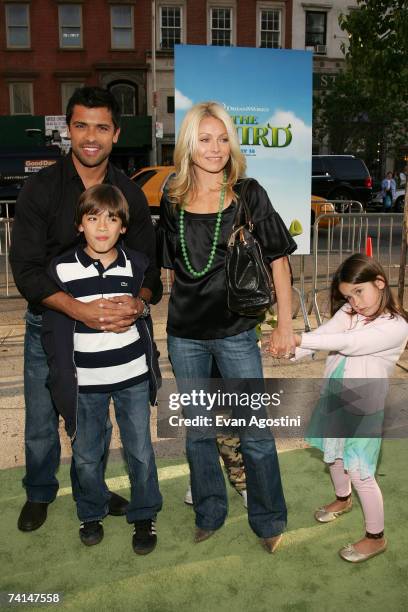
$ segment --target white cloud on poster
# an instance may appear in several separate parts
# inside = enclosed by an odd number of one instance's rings
[[[175,109],[178,110],[187,110],[193,106],[193,101],[182,93],[182,92],[177,89],[175,89]]]
[[[255,159],[277,158],[281,161],[291,159],[301,162],[310,161],[311,156],[312,136],[312,127],[307,125],[302,119],[297,117],[292,111],[278,110],[266,121],[261,123],[263,127],[268,124],[273,127],[277,127],[286,128],[289,124],[292,136],[292,140],[289,146],[272,148],[261,145],[255,147],[256,153]],[[280,143],[284,132],[281,131]],[[269,143],[271,139],[270,133],[268,139]],[[250,149],[254,146],[249,145]]]

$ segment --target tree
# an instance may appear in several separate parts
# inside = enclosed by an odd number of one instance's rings
[[[338,75],[332,89],[315,100],[315,135],[320,139],[327,135],[333,153],[353,152],[363,155],[370,168],[375,169],[379,157],[384,159],[385,151],[394,152],[408,137],[408,0],[357,0],[357,8],[340,17],[340,27],[348,34],[348,45],[343,44],[342,50],[345,56],[345,67]]]

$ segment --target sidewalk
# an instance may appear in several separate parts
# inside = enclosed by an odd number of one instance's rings
[[[12,298],[8,299],[0,299],[0,348],[1,358],[0,387],[0,469],[24,465],[24,411],[23,378],[24,315],[26,304],[22,298]],[[326,354],[320,352],[315,359],[296,363],[268,358],[264,358],[264,373],[266,378],[322,378]],[[166,339],[166,324],[168,295],[165,295],[160,303],[152,308],[156,343],[160,352],[160,365],[163,378],[174,378],[167,356]],[[160,457],[177,457],[183,454],[184,443],[181,439],[169,440],[158,440],[156,436],[155,411],[152,411],[152,431],[156,454]],[[278,440],[278,449],[287,450],[303,446],[302,440],[296,439]],[[114,426],[111,448],[113,455],[118,454],[121,446],[117,425],[112,415]],[[66,459],[70,458],[70,442],[61,426],[62,457]],[[304,330],[303,318],[299,315],[294,321],[294,329],[300,332]],[[394,377],[407,378],[407,371],[397,367]],[[405,351],[399,363],[408,369],[408,351]],[[312,328],[316,326],[312,316],[311,320]],[[267,334],[269,326],[264,326]]]

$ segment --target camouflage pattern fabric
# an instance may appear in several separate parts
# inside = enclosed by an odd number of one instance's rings
[[[219,434],[217,437],[217,444],[219,452],[224,464],[229,481],[234,488],[239,492],[240,492],[246,489],[246,477],[242,454],[240,451],[240,441],[239,437],[236,437]]]

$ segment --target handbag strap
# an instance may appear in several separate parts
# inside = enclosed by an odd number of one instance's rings
[[[246,196],[249,186],[253,179],[249,178],[242,181],[242,186],[239,195],[239,199],[236,212],[232,229],[234,231],[238,227],[247,225],[252,232],[253,224],[251,217],[249,208],[246,200]],[[242,218],[244,214],[244,220]]]

